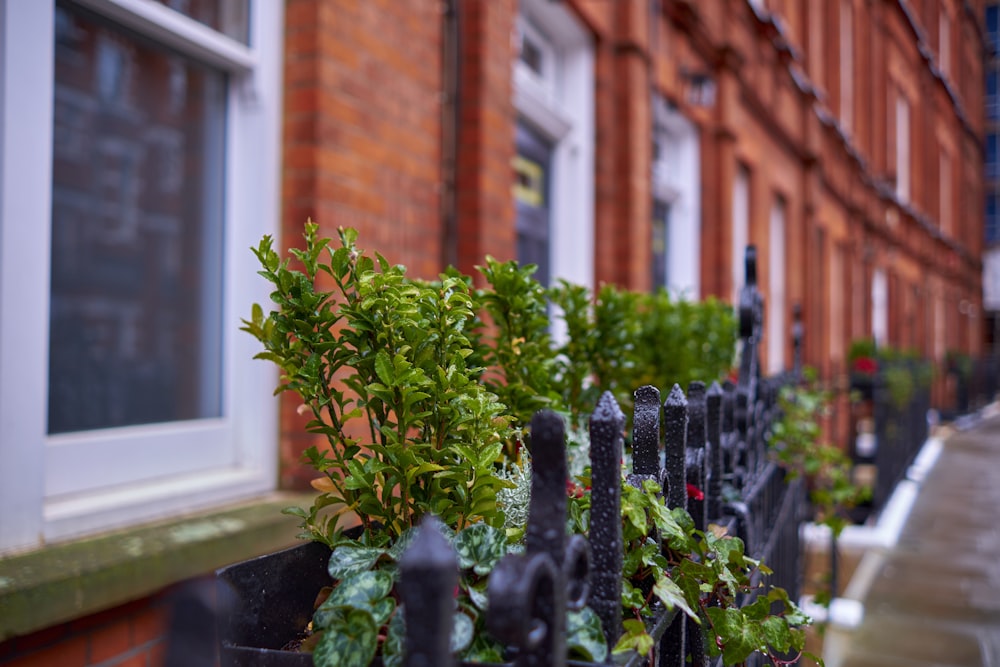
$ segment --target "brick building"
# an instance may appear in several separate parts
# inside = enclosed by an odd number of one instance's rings
[[[270,494],[301,484],[302,429],[293,402],[271,399],[275,373],[250,359],[256,346],[236,329],[250,302],[268,299],[246,248],[267,232],[292,245],[305,219],[359,228],[362,243],[423,277],[452,264],[469,273],[487,255],[538,262],[542,278],[732,297],[739,284],[742,247],[756,243],[767,310],[765,363],[772,371],[790,362],[787,332],[793,307],[801,304],[807,333],[806,361],[831,377],[843,372],[849,342],[867,336],[941,360],[950,348],[976,352],[981,344],[983,61],[986,46],[982,2],[877,0],[258,0],[0,0],[0,492],[0,661],[15,664],[150,664],[163,649],[164,591],[170,584],[286,542],[292,527],[259,517],[239,503],[291,504]]]

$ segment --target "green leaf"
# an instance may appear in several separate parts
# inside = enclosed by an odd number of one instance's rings
[[[476,574],[485,575],[491,571],[495,565],[506,553],[506,536],[504,532],[485,523],[476,523],[465,528],[456,535],[454,544],[458,557],[460,568],[467,569],[472,568]]]
[[[375,370],[380,380],[388,387],[394,386],[394,378],[393,365],[388,354],[384,350],[380,350],[377,354],[375,360]]]
[[[371,607],[388,596],[395,581],[391,573],[382,571],[365,571],[353,575],[342,580],[332,591],[327,601],[322,604],[318,611],[337,606]]]
[[[567,612],[567,647],[571,656],[590,662],[603,663],[607,656],[608,650],[602,628],[600,619],[590,607],[585,607],[581,610]]]
[[[387,553],[385,549],[349,544],[336,547],[331,554],[328,566],[328,571],[331,577],[336,580],[341,580],[371,569],[382,555]]]
[[[328,626],[313,653],[313,663],[315,667],[367,667],[374,657],[378,642],[378,627],[370,613],[361,609],[339,608],[336,616]]]
[[[643,622],[636,619],[628,619],[623,621],[624,632],[615,646],[612,650],[613,654],[618,655],[625,653],[631,650],[641,655],[646,655],[651,651],[655,644],[653,638],[649,635]]]
[[[654,595],[670,608],[679,607],[692,619],[700,625],[701,621],[697,614],[688,603],[682,590],[676,583],[667,576],[658,576],[654,584],[653,589]]]
[[[750,622],[737,608],[709,608],[705,610],[712,623],[712,627],[717,635],[722,646],[723,661],[728,665],[732,665],[744,662],[755,651],[765,648],[766,642],[759,626]]]

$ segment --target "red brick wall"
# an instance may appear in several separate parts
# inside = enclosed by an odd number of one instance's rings
[[[285,74],[282,248],[298,243],[305,220],[317,221],[325,234],[335,237],[338,226],[358,228],[360,247],[381,252],[391,262],[405,264],[411,275],[432,278],[440,271],[442,254],[441,212],[442,16],[438,2],[398,2],[394,0],[287,0]],[[295,413],[299,401],[287,393],[282,400],[282,487],[302,487],[312,475],[298,464],[301,452],[314,442],[304,431],[304,420]]]
[[[74,621],[54,626],[32,634],[0,643],[0,665],[11,667],[86,667],[99,665],[103,667],[156,667],[163,663],[166,646],[165,633],[169,610],[165,595],[160,595],[127,604]]]

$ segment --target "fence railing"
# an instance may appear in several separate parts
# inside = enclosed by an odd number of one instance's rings
[[[741,367],[737,383],[691,383],[686,394],[676,384],[664,401],[656,387],[644,386],[635,391],[632,468],[626,482],[639,487],[647,479],[662,485],[668,508],[686,507],[701,531],[714,522],[745,541],[747,554],[766,562],[776,572],[765,585],[781,585],[795,599],[799,588],[798,515],[806,503],[802,480],[786,483],[784,471],[767,456],[767,434],[778,413],[777,395],[786,378],[762,379],[757,356],[763,321],[763,303],[756,286],[756,256],[753,247],[747,249],[747,281],[740,298]],[[625,416],[610,393],[604,393],[590,419],[592,481],[590,539],[566,535],[566,456],[563,419],[554,413],[538,412],[530,425],[533,473],[525,553],[504,557],[489,578],[488,628],[510,647],[516,667],[566,665],[565,628],[567,611],[588,604],[598,615],[610,649],[623,631],[621,606],[623,554],[620,483]],[[451,594],[458,576],[451,546],[435,530],[424,528],[400,565],[406,619],[406,665],[453,665],[448,649],[452,613]],[[662,612],[648,622],[659,664],[665,667],[707,664],[702,629],[675,612]],[[703,498],[688,497],[689,484],[703,492]],[[645,664],[646,657],[635,655],[628,665]]]
[[[686,393],[676,384],[665,398],[653,386],[640,387],[635,393],[632,433],[632,468],[625,481],[639,488],[646,479],[659,483],[669,508],[686,507],[700,530],[716,523],[744,541],[747,554],[775,570],[766,581],[758,571],[752,583],[781,586],[796,600],[799,590],[799,513],[807,506],[802,479],[787,483],[783,470],[768,456],[767,439],[773,420],[779,415],[778,396],[781,385],[797,380],[797,370],[783,377],[762,378],[757,356],[763,325],[763,304],[756,285],[756,254],[751,246],[746,257],[746,284],[739,298],[741,361],[738,379],[720,384],[691,383]],[[504,556],[489,577],[487,625],[492,634],[511,648],[507,658],[515,667],[581,665],[567,661],[566,636],[567,611],[588,605],[600,618],[605,641],[612,648],[621,636],[624,551],[621,512],[621,467],[626,417],[611,394],[602,395],[590,419],[591,495],[589,538],[566,534],[567,468],[563,418],[547,411],[537,414],[531,424],[532,485],[524,554]],[[227,568],[220,573],[220,662],[225,665],[299,665],[311,662],[309,655],[275,650],[287,641],[288,628],[302,628],[311,613],[316,591],[329,582],[326,565],[330,551],[323,545],[315,543],[269,556]],[[425,523],[401,560],[399,590],[405,616],[405,666],[453,666],[455,659],[450,650],[457,572],[456,554],[439,531]],[[654,641],[655,663],[666,667],[703,667],[708,664],[701,626],[687,622],[684,614],[660,608],[646,625]],[[798,360],[802,330],[797,318],[792,332]],[[224,611],[238,599],[247,608],[239,615]],[[639,667],[647,658],[633,653],[626,664]],[[751,603],[757,588],[740,602]],[[689,484],[701,492],[689,495]]]
[[[988,404],[995,399],[1000,388],[1000,355],[995,354],[975,359],[970,359],[967,368],[950,369],[949,373],[955,377],[955,406],[959,415],[967,414]]]

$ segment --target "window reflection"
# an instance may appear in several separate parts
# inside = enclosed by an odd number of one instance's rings
[[[248,35],[250,0],[155,0],[158,2],[244,44],[249,43]]]
[[[56,23],[48,430],[55,433],[217,416],[221,414],[222,196],[226,77],[78,10],[59,6]]]

